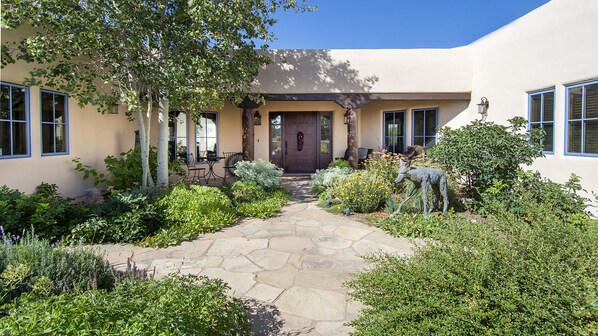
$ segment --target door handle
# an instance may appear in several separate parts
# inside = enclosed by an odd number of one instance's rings
[[[289,154],[288,153],[288,141],[285,141],[285,155]]]

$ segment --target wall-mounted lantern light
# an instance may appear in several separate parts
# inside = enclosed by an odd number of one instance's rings
[[[261,125],[262,119],[262,117],[260,113],[256,110],[255,114],[254,115],[254,125]]]
[[[484,116],[488,114],[487,113],[489,106],[489,102],[487,98],[482,96],[481,101],[478,105],[477,103],[478,109],[478,113],[484,115]]]
[[[344,115],[344,124],[347,125],[348,123],[348,110]]]

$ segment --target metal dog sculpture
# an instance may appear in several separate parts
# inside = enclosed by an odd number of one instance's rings
[[[411,161],[406,162],[401,159],[398,174],[398,176],[395,181],[397,184],[402,182],[404,179],[408,179],[414,183],[415,187],[405,200],[400,204],[398,208],[393,214],[394,215],[399,213],[403,205],[416,194],[419,189],[423,186],[423,213],[428,214],[437,208],[441,192],[443,197],[443,214],[447,213],[448,205],[448,193],[447,180],[445,174],[441,169],[424,167],[410,166]],[[435,195],[435,200],[432,208],[428,211],[427,207],[428,199],[428,189],[431,186]]]

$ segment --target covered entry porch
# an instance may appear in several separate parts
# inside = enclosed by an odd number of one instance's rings
[[[242,109],[242,149],[245,159],[261,159],[270,161],[290,172],[312,172],[317,169],[324,168],[336,157],[347,157],[352,167],[358,168],[358,148],[363,147],[379,151],[383,149],[401,153],[404,147],[424,141],[428,145],[434,145],[437,129],[442,126],[447,125],[468,107],[471,93],[410,93],[362,94],[358,93],[308,94],[263,94],[264,105],[247,100],[238,106]],[[424,128],[420,127],[421,116],[429,122]],[[261,123],[256,126],[254,122],[256,114],[261,117]]]

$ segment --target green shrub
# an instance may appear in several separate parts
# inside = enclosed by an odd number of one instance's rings
[[[169,276],[160,281],[138,281],[121,283],[112,291],[89,291],[79,294],[63,294],[56,297],[25,302],[7,316],[0,318],[0,334],[21,335],[43,334],[64,335],[250,335],[250,330],[243,302],[228,295],[228,286],[220,280],[210,280],[193,276]]]
[[[526,132],[521,131],[526,127],[526,120],[518,116],[510,120],[511,126],[507,127],[489,122],[485,122],[477,120],[467,125],[455,130],[443,127],[440,131],[439,143],[429,150],[426,155],[461,176],[466,183],[466,191],[471,195],[476,197],[491,186],[493,180],[500,180],[509,185],[515,184],[520,166],[524,164],[531,164],[535,158],[542,157],[542,148],[538,140],[542,138],[543,134],[541,129],[536,129]]]
[[[375,153],[378,155],[368,157],[365,162],[365,169],[371,174],[376,175],[381,177],[390,183],[394,184],[397,177],[401,157],[398,155],[387,151],[383,151],[379,153]]]
[[[156,203],[157,195],[152,191],[147,192],[139,190],[134,190],[130,192],[124,192],[114,193],[107,198],[103,203],[96,206],[92,211],[93,215],[86,221],[74,227],[72,231],[72,240],[79,243],[127,243],[136,242],[151,234],[155,233],[161,226],[165,220],[163,205]]]
[[[319,195],[326,191],[334,182],[338,177],[350,174],[353,170],[348,167],[332,167],[326,169],[318,170],[313,174],[311,176],[311,187],[314,192]]]
[[[263,218],[261,219],[269,218],[279,213],[281,209],[288,201],[290,196],[290,191],[283,189],[278,189],[280,190],[269,191],[265,197],[251,201],[238,204],[237,210],[241,216],[248,217]]]
[[[377,223],[377,226],[394,236],[401,237],[426,238],[434,238],[441,239],[443,233],[449,225],[468,220],[450,212],[445,215],[440,216],[426,215],[419,213],[401,213],[386,218]]]
[[[350,165],[349,161],[342,159],[334,159],[328,166],[328,168],[351,168]]]
[[[476,223],[449,220],[439,243],[431,243],[420,249],[411,257],[399,258],[385,254],[370,258],[374,267],[348,283],[352,296],[367,305],[351,324],[357,329],[355,335],[554,335],[592,335],[598,331],[598,290],[598,223],[594,222],[587,230],[582,230],[547,212],[541,221],[522,222],[513,216],[490,222]]]
[[[159,200],[158,205],[163,207],[167,222],[163,229],[155,235],[147,238],[143,240],[142,245],[156,247],[163,247],[171,245],[175,245],[185,240],[195,239],[199,233],[204,233],[213,232],[231,224],[236,222],[237,218],[232,202],[223,192],[218,189],[213,187],[192,185],[191,187],[179,186],[173,188],[170,194]]]
[[[372,212],[380,208],[386,201],[389,197],[392,191],[392,185],[385,179],[377,175],[370,174],[365,171],[356,171],[351,174],[340,176],[333,184],[331,190],[331,195],[339,199],[343,206],[347,207],[352,211],[363,213],[367,213]]]
[[[140,187],[142,174],[141,148],[137,146],[126,152],[121,153],[118,157],[112,156],[107,156],[104,161],[108,174],[99,173],[92,167],[81,162],[80,158],[76,158],[71,161],[76,164],[74,169],[83,173],[83,179],[86,180],[92,176],[95,186],[103,182],[115,190],[123,190]],[[181,176],[185,176],[185,171],[181,168],[183,163],[182,159],[177,159],[169,162],[169,170]],[[155,172],[157,164],[157,149],[150,145],[149,156],[149,162],[150,172]]]
[[[280,187],[281,183],[281,177],[283,173],[282,169],[269,162],[259,159],[252,161],[240,161],[236,163],[235,175],[244,181],[253,181],[265,189],[275,189]]]
[[[63,198],[58,194],[56,185],[44,183],[37,187],[38,188],[35,193],[28,195],[4,186],[0,186],[0,224],[6,233],[20,234],[24,231],[29,231],[33,229],[36,235],[43,238],[55,241],[68,234],[73,226],[86,218],[88,209],[82,205],[67,198]]]
[[[233,200],[236,204],[258,200],[262,199],[266,197],[266,193],[264,189],[254,181],[249,181],[239,180],[232,185],[231,190],[233,196]]]
[[[2,233],[2,239],[0,243],[0,317],[2,313],[2,306],[23,293],[30,292],[45,296],[66,291],[83,291],[88,289],[105,288],[112,288],[115,280],[107,261],[102,257],[96,255],[93,251],[86,249],[70,249],[54,247],[47,241],[28,235],[16,240],[11,239]]]
[[[520,171],[517,182],[512,187],[500,181],[495,181],[482,195],[482,201],[475,205],[475,209],[482,214],[497,214],[506,211],[522,218],[527,218],[535,216],[543,217],[545,209],[563,218],[567,218],[572,215],[582,215],[588,219],[590,218],[584,214],[586,207],[585,198],[576,193],[581,189],[580,178],[573,174],[565,184],[558,184],[531,172]],[[575,216],[574,220],[579,219],[581,216]]]

